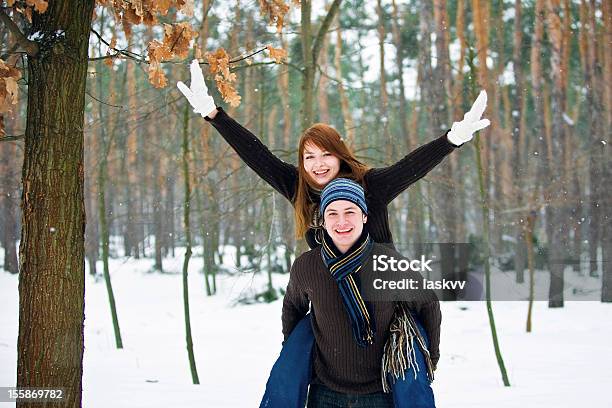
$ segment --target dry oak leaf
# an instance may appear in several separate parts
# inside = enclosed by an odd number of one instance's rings
[[[223,98],[225,102],[229,103],[231,106],[236,107],[240,104],[241,99],[233,85],[229,82],[224,80],[220,75],[216,75],[215,79],[217,87]]]
[[[209,52],[205,55],[208,61],[210,68],[211,73],[220,73],[224,76],[229,76],[229,56],[223,48],[218,48],[215,52],[211,53]]]
[[[45,13],[48,7],[48,2],[45,0],[26,0],[26,4],[29,6],[33,6],[35,10],[39,13]]]
[[[284,17],[288,12],[290,7],[286,4],[284,0],[259,0],[261,12],[263,14],[268,14],[269,20],[269,25],[276,24],[277,32],[281,32],[284,22]]]
[[[154,40],[148,44],[148,55],[151,62],[162,62],[171,59],[173,55],[172,53],[166,44],[161,42],[162,41]]]
[[[152,62],[149,66],[148,75],[149,73],[149,80],[152,85],[156,88],[164,88],[167,84],[167,79],[160,63],[158,62]]]
[[[192,17],[193,17],[194,13],[194,0],[178,0],[177,3],[177,7],[180,12],[187,16]]]
[[[6,65],[4,61],[0,59],[0,112],[8,112],[12,110],[12,105],[17,104],[18,89],[17,82],[21,77],[21,72],[13,67]]]
[[[265,47],[269,52],[271,58],[275,60],[275,62],[279,64],[282,63],[283,59],[287,60],[287,51],[281,48],[275,48],[269,45]]]
[[[173,4],[174,0],[155,0],[151,1],[151,8],[152,12],[157,13],[158,13],[163,16],[167,15],[169,11],[169,9]]]
[[[198,36],[198,33],[192,28],[190,24],[186,22],[182,22],[174,25],[164,24],[164,44],[169,48],[171,52],[179,58],[185,58],[188,56],[190,49],[190,44],[192,39]]]

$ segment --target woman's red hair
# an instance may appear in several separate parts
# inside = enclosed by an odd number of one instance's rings
[[[323,123],[316,123],[303,132],[299,142],[298,155],[298,185],[296,195],[293,203],[295,211],[296,237],[300,238],[304,237],[311,224],[313,219],[314,211],[318,209],[318,204],[313,203],[309,195],[309,188],[316,190],[321,188],[311,178],[304,168],[304,152],[306,144],[311,144],[316,146],[322,150],[327,151],[337,157],[340,161],[340,168],[337,177],[342,177],[349,178],[364,186],[364,177],[369,168],[357,159],[343,141],[339,133],[332,127]]]

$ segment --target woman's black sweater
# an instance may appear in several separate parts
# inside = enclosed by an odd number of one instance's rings
[[[392,244],[393,239],[388,220],[388,204],[409,186],[424,176],[437,165],[450,153],[458,147],[449,142],[445,134],[441,137],[419,147],[391,166],[371,169],[365,174],[365,184],[366,202],[368,209],[368,223],[369,231],[374,242],[386,244]],[[276,157],[257,137],[229,116],[222,108],[218,107],[218,112],[213,119],[205,117],[218,131],[249,167],[277,191],[293,203],[297,189],[298,173],[296,166],[285,162]],[[315,229],[310,228],[305,236],[308,244],[312,249],[320,244],[316,240]]]

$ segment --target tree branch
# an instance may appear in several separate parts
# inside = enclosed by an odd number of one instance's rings
[[[331,76],[324,71],[322,69],[320,65],[319,64],[315,64],[316,68],[320,72],[321,76],[323,76],[336,83],[346,89],[362,90],[371,88],[372,87],[366,85],[361,87],[352,86],[346,85],[343,81]]]
[[[335,0],[331,5],[329,10],[319,29],[312,48],[313,63],[316,63],[319,54],[321,49],[324,38],[333,20],[338,12],[340,6],[341,0]]]
[[[7,135],[0,137],[0,142],[10,141],[14,141],[21,140],[25,138],[25,134],[21,134],[19,135]]]
[[[116,105],[110,104],[101,100],[97,98],[87,91],[84,92],[93,99],[105,105],[112,107],[124,109],[122,105]]]
[[[111,47],[109,42],[104,39],[97,31],[92,28],[91,31],[97,36],[100,41],[106,45],[112,50],[117,53],[113,55],[108,55],[88,58],[89,61],[96,61],[103,60],[111,58],[117,58],[118,54],[141,63],[149,64],[145,57],[141,55],[127,50],[123,50]],[[242,55],[237,57],[229,62],[231,64],[247,59],[253,56],[266,50],[266,47],[263,47],[246,55]],[[185,63],[182,61],[162,61],[161,64],[179,64],[183,65]],[[203,62],[199,64],[209,65],[208,62]]]
[[[140,55],[127,50],[121,50],[111,46],[95,29],[91,28],[91,32],[93,32],[98,38],[98,39],[106,45],[111,49],[117,53],[117,54],[104,57],[97,57],[94,59],[90,58],[89,60],[96,60],[108,58],[112,58],[117,56],[118,53],[128,58],[135,60],[139,62],[145,62],[144,57]]]
[[[0,9],[0,20],[7,28],[11,32],[15,38],[17,43],[26,51],[29,56],[36,56],[39,50],[39,47],[37,43],[26,38],[17,25],[6,13],[4,9]]]

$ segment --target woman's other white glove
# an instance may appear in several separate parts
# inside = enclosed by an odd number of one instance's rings
[[[191,79],[189,88],[181,81],[177,81],[177,87],[189,101],[190,105],[194,108],[194,112],[198,113],[204,117],[207,116],[217,108],[212,97],[208,94],[208,90],[204,80],[204,76],[197,60],[195,58],[190,65]]]
[[[447,136],[449,142],[457,146],[469,141],[472,139],[475,132],[483,129],[490,125],[490,121],[487,119],[480,119],[486,108],[487,98],[486,91],[482,90],[469,111],[465,113],[462,121],[458,122],[454,122]]]

